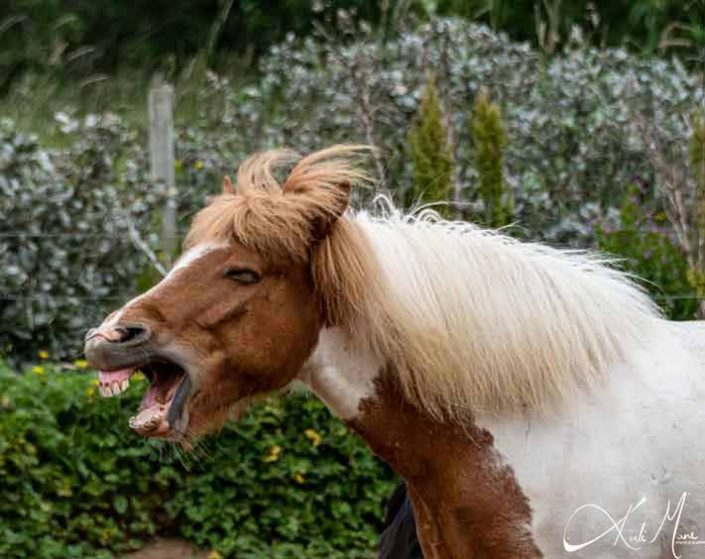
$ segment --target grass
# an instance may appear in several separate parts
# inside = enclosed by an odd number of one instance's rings
[[[74,116],[81,117],[91,113],[113,112],[125,120],[130,127],[146,129],[148,121],[148,93],[155,74],[150,70],[135,68],[125,68],[112,75],[96,74],[80,80],[70,80],[58,71],[41,74],[28,73],[21,77],[0,100],[0,118],[8,118],[14,121],[19,129],[37,135],[41,143],[49,147],[61,147],[65,137],[58,133],[54,116],[58,112],[62,111]],[[177,125],[195,121],[204,109],[201,93],[205,90],[208,71],[204,55],[197,55],[173,80],[177,94],[174,118]],[[217,92],[208,87],[208,111],[217,111],[224,103],[224,97],[231,94],[252,78],[252,72],[240,61],[235,59],[228,63],[222,62],[218,65],[223,71],[218,75],[227,78],[229,86]]]
[[[28,74],[21,78],[4,98],[0,99],[0,117],[9,118],[15,121],[19,129],[37,134],[41,141],[51,145],[59,141],[55,125],[54,114],[60,111],[79,116],[91,113],[114,112],[136,123],[146,123],[147,115],[146,99],[148,88],[148,82],[145,76],[138,72],[133,71],[112,76],[96,75],[76,83],[67,83],[58,76],[50,74],[39,75]]]

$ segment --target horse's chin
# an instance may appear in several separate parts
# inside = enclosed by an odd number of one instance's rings
[[[137,433],[146,437],[157,437],[181,442],[188,438],[189,426],[189,403],[193,390],[191,377],[182,365],[166,358],[158,358],[130,367],[107,371],[99,371],[99,393],[105,397],[117,396],[128,388],[133,375],[142,372],[150,383],[136,414],[129,419],[129,426]]]

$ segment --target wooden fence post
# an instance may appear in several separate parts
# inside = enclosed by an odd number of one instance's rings
[[[174,92],[172,85],[164,83],[157,83],[149,92],[149,107],[150,135],[149,139],[151,174],[152,182],[163,184],[166,190],[166,200],[163,213],[161,245],[163,255],[169,264],[176,251],[178,239],[176,218],[177,202],[176,197],[173,114]]]

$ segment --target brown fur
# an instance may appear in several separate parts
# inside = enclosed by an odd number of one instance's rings
[[[238,245],[230,245],[213,251],[202,258],[198,264],[181,270],[163,286],[127,305],[121,319],[124,324],[139,323],[147,326],[157,335],[152,344],[163,347],[177,343],[176,352],[182,354],[188,362],[197,361],[194,371],[197,390],[189,406],[191,418],[189,429],[194,435],[214,430],[229,417],[233,403],[251,400],[253,396],[281,388],[294,378],[316,344],[321,322],[308,269],[304,265],[280,267],[266,262],[256,254]],[[244,266],[256,270],[263,278],[257,285],[240,285],[223,276],[223,270]],[[207,283],[208,289],[193,288]]]
[[[371,250],[364,237],[352,221],[343,215],[348,204],[352,182],[363,183],[367,181],[366,175],[356,167],[356,160],[369,149],[364,146],[334,146],[299,160],[280,186],[275,176],[276,170],[296,162],[298,155],[288,150],[278,150],[255,155],[240,166],[235,187],[227,176],[223,182],[223,192],[195,217],[185,242],[185,248],[211,241],[237,242],[271,262],[310,263],[319,306],[326,325],[343,325],[351,331],[363,311],[363,301],[381,274],[377,272]]]
[[[268,260],[304,262],[308,261],[313,243],[326,235],[332,225],[347,209],[351,184],[365,182],[366,175],[356,168],[354,161],[366,148],[359,146],[335,146],[300,159],[281,186],[274,176],[276,169],[292,162],[296,156],[292,152],[284,150],[268,152],[253,156],[240,167],[233,195],[232,185],[224,184],[224,193],[217,197],[195,217],[185,242],[185,248],[204,242],[217,240],[238,242]]]
[[[542,557],[530,534],[531,509],[511,470],[494,448],[492,434],[470,423],[463,427],[438,422],[406,401],[392,375],[386,373],[378,384],[377,395],[362,404],[360,417],[350,422],[350,427],[363,437],[375,453],[391,465],[393,469],[405,478],[413,504],[419,536],[426,559],[534,559]]]

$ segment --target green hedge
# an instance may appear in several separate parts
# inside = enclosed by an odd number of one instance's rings
[[[674,320],[691,320],[695,317],[698,305],[698,297],[688,279],[688,268],[686,260],[677,244],[674,234],[663,211],[653,212],[643,204],[643,186],[637,183],[629,186],[616,225],[607,222],[599,224],[597,231],[598,249],[619,259],[624,270],[636,276],[663,310],[667,317]]]
[[[143,440],[129,432],[126,421],[135,410],[146,381],[136,381],[122,398],[103,400],[98,396],[93,376],[44,362],[19,375],[0,363],[0,551],[0,558],[32,558],[109,557],[137,547],[156,533],[183,537],[206,549],[215,549],[228,558],[361,558],[374,556],[384,501],[394,485],[394,477],[317,399],[301,394],[269,400],[253,409],[239,424],[228,426],[218,437],[207,439],[191,453],[184,453],[169,444]]]

